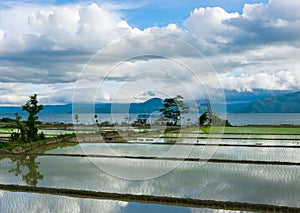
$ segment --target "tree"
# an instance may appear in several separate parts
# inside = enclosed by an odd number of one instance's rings
[[[99,126],[99,123],[97,114],[95,114],[94,117],[95,121],[97,126]],[[77,119],[78,119],[78,118],[77,117]]]
[[[183,97],[179,95],[175,96],[177,97],[171,98],[167,98],[163,101],[164,107],[165,108],[161,109],[160,110],[164,116],[164,117],[168,119],[167,124],[168,125],[172,125],[176,126],[181,118],[181,116],[182,114],[187,112],[188,108],[184,103],[183,101]]]
[[[77,124],[79,123],[79,115],[77,114],[75,114],[74,118]]]
[[[16,132],[12,133],[11,138],[13,140],[18,140],[20,137],[21,141],[26,141],[26,135],[27,127],[25,123],[23,122],[22,121],[22,117],[17,113],[15,113],[17,129],[18,129],[18,132]]]
[[[211,112],[204,112],[199,118],[199,125],[200,127],[205,126],[213,126],[211,125],[218,126],[231,126],[230,122],[221,118],[215,114]]]
[[[42,105],[38,105],[37,94],[33,94],[35,95],[30,96],[28,101],[23,105],[22,106],[22,110],[23,110],[27,111],[29,115],[28,116],[26,123],[26,124],[28,128],[26,131],[27,133],[27,138],[26,142],[34,141],[38,140],[38,130],[36,126],[38,120],[38,116],[37,115],[40,111],[44,109],[44,106]]]
[[[206,112],[202,114],[199,118],[199,126],[201,127],[207,125],[208,125],[209,121],[209,117],[208,114],[210,113]]]

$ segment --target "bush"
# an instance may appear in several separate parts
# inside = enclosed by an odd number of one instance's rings
[[[9,123],[16,121],[13,119],[8,118],[6,117],[7,118],[2,118],[1,117],[0,122]]]
[[[46,138],[44,133],[42,131],[39,136],[40,141],[41,140],[45,140],[45,138]]]
[[[225,120],[221,118],[215,114],[213,113],[206,112],[200,116],[199,119],[199,125],[200,127],[207,126],[232,126],[228,120]]]
[[[10,137],[11,141],[16,141],[20,139],[20,134],[21,133],[13,132]]]
[[[106,127],[115,126],[112,124],[108,121],[103,121],[105,122],[101,122],[98,126],[102,127]]]
[[[174,126],[172,127],[168,127],[165,129],[165,133],[168,133],[177,132],[181,130],[181,127],[179,126]]]

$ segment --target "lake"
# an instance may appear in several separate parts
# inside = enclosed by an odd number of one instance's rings
[[[224,114],[220,114],[221,117],[225,118],[226,116],[232,125],[240,126],[245,125],[272,125],[285,124],[300,125],[300,113],[230,113],[226,115]],[[136,120],[138,114],[121,114],[116,113],[112,114],[98,114],[99,123],[105,121],[121,123],[124,122],[128,122],[127,118],[129,118],[129,121],[132,122]],[[57,122],[72,123],[73,121],[72,114],[51,114],[41,113],[39,116],[41,121],[50,122]],[[198,119],[199,115],[197,114],[186,114],[184,116],[183,123],[198,123]],[[80,114],[80,122],[85,123],[94,123],[94,115],[86,114]],[[7,117],[14,118],[14,114],[8,113],[1,113],[0,118]],[[23,114],[23,119],[25,119],[27,115]]]

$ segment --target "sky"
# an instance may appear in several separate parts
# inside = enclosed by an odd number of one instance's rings
[[[211,97],[220,94],[220,90],[227,90],[239,93],[257,90],[271,90],[293,91],[300,90],[300,13],[300,0],[244,0],[188,0],[184,1],[158,0],[101,0],[89,1],[67,0],[25,0],[21,1],[9,0],[1,0],[0,5],[0,105],[19,105],[24,103],[30,94],[37,93],[42,104],[66,104],[74,101],[83,102],[141,102],[153,97],[167,97],[179,94],[192,99],[198,99],[206,93]]]

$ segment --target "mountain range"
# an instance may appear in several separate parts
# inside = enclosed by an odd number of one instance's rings
[[[94,113],[98,114],[103,113],[150,113],[160,110],[163,106],[163,100],[159,98],[153,98],[143,103],[133,103],[129,104],[119,103],[98,103],[94,105],[88,104],[77,104],[73,106],[72,104],[60,105],[46,105],[44,110],[40,113],[53,113],[57,114],[62,113],[62,114],[75,112],[76,113]],[[300,113],[300,91],[298,92],[270,96],[247,102],[244,100],[240,101],[236,100],[232,101],[227,101],[227,112],[232,113]],[[3,113],[11,114],[16,112],[21,114],[24,113],[20,107],[8,106],[0,106],[0,113],[5,114]],[[218,107],[215,107],[216,111],[218,111]]]
[[[272,96],[255,101],[244,106],[237,110],[236,112],[243,113],[300,113],[300,91],[298,92],[292,93],[276,96]]]

